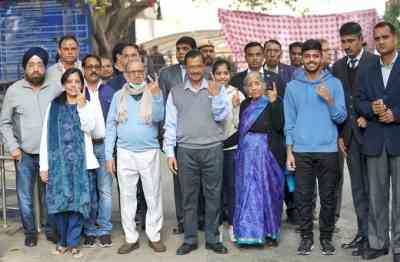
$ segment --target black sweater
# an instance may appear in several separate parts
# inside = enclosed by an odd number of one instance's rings
[[[274,103],[270,103],[260,115],[250,129],[249,132],[260,133],[266,133],[268,136],[268,141],[271,151],[281,167],[283,168],[285,166],[286,158],[286,150],[284,138],[284,123],[283,102],[279,97]],[[239,139],[239,133],[237,132],[224,141],[224,148],[228,148],[237,144]],[[246,99],[241,103],[240,114],[240,122],[242,117],[242,112],[250,105],[251,101],[250,99]]]

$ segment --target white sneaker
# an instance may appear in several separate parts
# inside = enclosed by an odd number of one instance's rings
[[[233,226],[229,226],[229,235],[230,239],[232,242],[236,242],[236,240],[233,229]]]

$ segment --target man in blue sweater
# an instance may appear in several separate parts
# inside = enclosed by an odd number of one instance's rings
[[[332,235],[335,223],[336,194],[338,178],[338,154],[337,141],[338,133],[336,125],[343,123],[347,116],[343,89],[340,81],[332,76],[328,70],[322,70],[322,49],[319,40],[309,40],[304,43],[302,50],[304,65],[304,70],[296,72],[293,80],[288,83],[284,100],[285,130],[287,149],[287,167],[289,171],[296,171],[296,188],[295,197],[300,219],[301,241],[298,250],[299,255],[309,255],[313,247],[313,207],[312,203],[316,176],[318,179],[319,191],[321,202],[321,209],[319,219],[321,252],[325,255],[331,255],[335,254],[335,248],[332,244]]]
[[[160,154],[158,138],[158,125],[164,118],[164,101],[157,82],[145,83],[145,65],[139,60],[127,62],[124,73],[127,82],[113,97],[107,119],[105,144],[107,172],[115,175],[115,167],[113,157],[114,147],[116,143],[118,164],[117,169],[120,188],[121,217],[126,241],[118,250],[118,254],[126,254],[139,247],[139,237],[134,220],[137,206],[136,187],[140,177],[148,209],[146,216],[146,234],[149,240],[149,246],[156,252],[165,252],[166,248],[159,237],[163,222],[160,175]]]

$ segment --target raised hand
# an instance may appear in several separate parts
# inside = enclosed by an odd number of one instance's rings
[[[211,73],[211,80],[208,80],[208,89],[209,93],[213,96],[218,96],[220,92],[220,86],[218,85],[217,84],[213,75]]]
[[[232,103],[234,107],[235,107],[239,106],[241,102],[240,99],[240,95],[239,90],[236,90],[236,91],[232,98]]]
[[[79,108],[81,108],[85,106],[86,102],[85,91],[85,86],[82,91],[80,89],[78,85],[77,90],[77,103]]]
[[[154,96],[158,96],[162,93],[161,92],[158,82],[158,78],[157,74],[155,77],[155,81],[149,74],[148,78],[150,79],[150,84],[149,82],[148,87],[153,97]]]
[[[333,99],[331,95],[330,94],[329,90],[326,85],[323,79],[321,79],[320,82],[321,82],[317,89],[317,92],[320,97],[329,105],[331,105],[333,103]]]
[[[277,99],[278,95],[276,83],[273,80],[272,85],[272,89],[267,90],[266,93],[267,97],[269,98],[269,102],[274,103]]]

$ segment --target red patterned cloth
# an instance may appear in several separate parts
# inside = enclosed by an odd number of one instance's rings
[[[340,44],[339,30],[340,26],[346,22],[354,21],[359,23],[363,29],[364,39],[370,48],[374,47],[373,40],[373,26],[380,20],[375,9],[327,15],[310,15],[301,17],[297,17],[280,15],[269,15],[262,13],[239,11],[235,11],[219,9],[219,20],[222,26],[222,31],[229,46],[233,53],[235,61],[240,62],[244,62],[244,54],[243,49],[246,44],[251,41],[258,41],[262,43],[269,39],[277,39],[282,45],[284,52],[282,60],[288,62],[288,45],[293,42],[298,41],[304,41],[308,39],[326,39],[329,43],[330,47],[333,51],[333,55],[336,59],[342,55]]]

